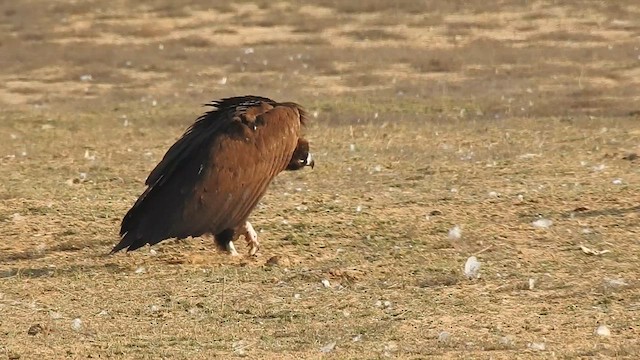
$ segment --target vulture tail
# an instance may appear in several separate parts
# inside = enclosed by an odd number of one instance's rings
[[[142,247],[147,244],[152,245],[156,244],[163,240],[174,237],[181,238],[200,235],[197,229],[190,228],[183,218],[183,212],[188,195],[181,191],[180,187],[176,187],[172,180],[158,187],[151,186],[143,193],[122,220],[120,232],[121,240],[112,250],[112,254],[124,249],[131,251]]]

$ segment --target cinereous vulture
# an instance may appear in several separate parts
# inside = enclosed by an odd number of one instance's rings
[[[255,96],[243,96],[227,98],[207,104],[215,108],[199,117],[177,142],[171,146],[158,165],[152,170],[145,183],[147,187],[124,217],[121,224],[120,241],[113,249],[112,254],[126,248],[128,252],[148,244],[152,245],[169,238],[180,239],[212,234],[217,246],[237,256],[233,241],[244,235],[253,256],[259,249],[257,234],[248,220],[249,215],[263,196],[274,177],[284,170],[297,170],[314,165],[308,141],[302,138],[302,128],[307,121],[307,114],[299,105],[289,102],[279,103],[267,98]]]

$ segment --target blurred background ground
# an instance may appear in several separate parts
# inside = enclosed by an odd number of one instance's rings
[[[640,329],[638,279],[640,197],[638,193],[640,141],[640,6],[634,1],[500,1],[486,4],[457,1],[242,1],[216,6],[207,1],[25,1],[0,3],[0,354],[6,358],[158,358],[187,359],[219,357],[282,358],[519,358],[636,357]],[[263,244],[258,258],[231,258],[216,251],[210,238],[169,241],[128,255],[105,256],[117,240],[119,221],[141,191],[148,172],[210,100],[243,93],[302,103],[312,114],[314,122],[306,129],[318,162],[315,170],[280,175],[252,217]],[[467,279],[463,267],[471,255],[481,263],[480,278]]]

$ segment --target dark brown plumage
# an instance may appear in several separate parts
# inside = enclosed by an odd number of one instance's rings
[[[112,253],[126,248],[129,252],[148,244],[153,245],[165,239],[213,234],[217,245],[236,255],[232,241],[243,234],[251,247],[250,253],[254,254],[258,247],[257,235],[247,220],[250,213],[265,193],[268,186],[275,176],[283,170],[295,170],[314,165],[307,141],[301,138],[301,129],[307,119],[305,111],[295,103],[278,103],[268,98],[253,96],[225,98],[208,104],[216,108],[201,116],[167,152],[158,165],[152,170],[145,183],[148,187],[123,218],[120,231],[121,241],[113,248]]]

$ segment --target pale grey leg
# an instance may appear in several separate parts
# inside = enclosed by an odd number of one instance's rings
[[[249,254],[252,256],[256,254],[259,248],[258,236],[257,233],[249,221],[246,221],[242,229],[245,239],[247,243],[250,248]]]
[[[237,256],[239,255],[233,243],[233,241],[229,241],[229,242],[227,245],[227,250],[230,254],[232,256]]]

